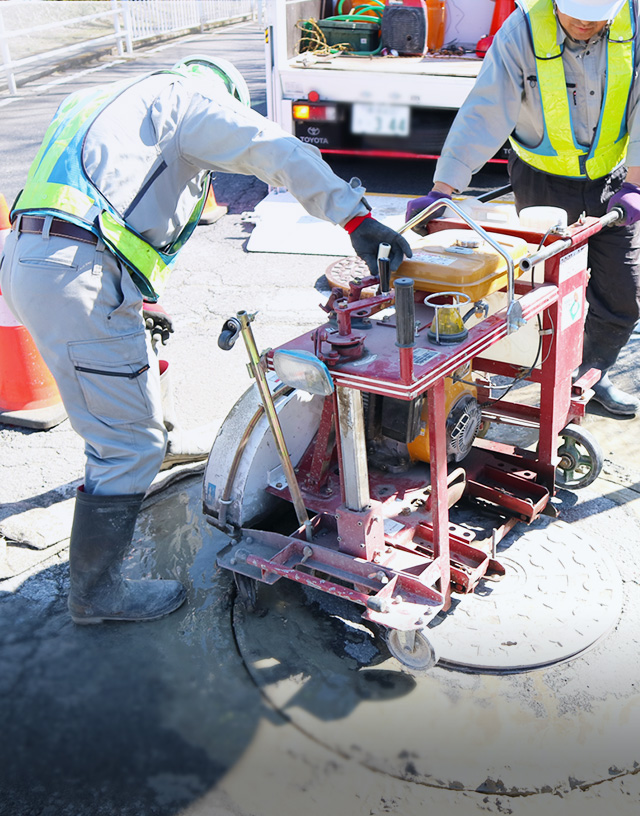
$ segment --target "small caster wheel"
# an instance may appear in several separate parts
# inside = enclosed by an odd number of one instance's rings
[[[237,596],[247,612],[252,613],[256,611],[257,603],[257,581],[254,579],[239,573],[234,572],[233,575],[237,591]]]
[[[561,444],[558,450],[559,462],[556,469],[555,481],[557,486],[569,489],[578,489],[590,485],[599,475],[603,466],[603,454],[599,444],[591,434],[580,426],[573,424],[568,424],[560,433]]]
[[[224,324],[218,339],[218,346],[223,350],[228,350],[232,349],[241,331],[241,325],[237,318],[230,318]]]
[[[390,629],[387,634],[387,645],[392,656],[409,669],[427,671],[438,663],[438,656],[432,644],[421,630],[413,630],[405,631]]]

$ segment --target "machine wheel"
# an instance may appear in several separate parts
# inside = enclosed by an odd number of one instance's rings
[[[491,428],[491,422],[486,419],[481,419],[476,435],[477,438],[485,438],[489,432]]]
[[[576,489],[585,487],[592,483],[599,475],[603,466],[603,453],[596,439],[586,430],[575,424],[568,424],[560,434],[562,443],[558,451],[560,461],[556,469],[555,481],[557,486],[569,489]]]
[[[241,325],[237,318],[229,318],[224,324],[218,339],[218,346],[223,350],[228,350],[232,349],[241,331]]]
[[[247,612],[252,613],[256,611],[257,603],[257,581],[254,579],[239,573],[234,572],[233,575],[237,592],[237,596]]]
[[[411,669],[427,671],[438,663],[438,656],[432,644],[422,631],[418,630],[403,631],[390,628],[387,633],[386,640],[389,651],[399,662]]]

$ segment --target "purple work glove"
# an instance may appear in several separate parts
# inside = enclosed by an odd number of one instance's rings
[[[367,265],[372,275],[378,275],[378,255],[380,243],[387,243],[391,245],[390,260],[390,270],[395,271],[405,257],[412,257],[412,250],[405,238],[391,228],[377,221],[369,215],[353,217],[344,227],[350,236],[352,245],[356,253]]]
[[[441,199],[451,200],[451,195],[433,190],[427,195],[413,200],[408,203],[406,210],[405,223],[409,221],[428,206],[433,203]],[[421,222],[412,228],[413,231],[422,236],[427,235],[428,231],[427,225],[429,221],[442,215],[444,211],[444,207],[435,211]]]
[[[169,339],[169,335],[174,332],[172,319],[159,303],[144,301],[142,313],[146,329],[150,331],[152,338],[159,337],[164,346]]]
[[[625,226],[632,225],[640,220],[640,187],[628,182],[624,182],[621,187],[611,198],[608,203],[607,212],[610,212],[614,207],[618,207],[622,209],[624,213],[624,219],[615,224]]]

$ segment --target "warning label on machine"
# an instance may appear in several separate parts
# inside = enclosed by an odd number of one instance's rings
[[[560,281],[566,280],[578,273],[586,269],[587,263],[588,246],[586,244],[560,258],[559,265],[559,277]]]

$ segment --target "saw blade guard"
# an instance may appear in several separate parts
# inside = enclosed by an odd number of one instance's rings
[[[270,486],[280,489],[287,484],[279,457],[257,387],[253,384],[239,399],[224,421],[213,444],[206,467],[203,484],[203,510],[209,522],[223,529],[255,526],[276,511],[283,500],[267,491]],[[324,398],[296,390],[282,390],[280,381],[271,372],[268,376],[270,388],[275,396],[275,407],[285,434],[287,446],[293,466],[297,465],[317,432]]]

